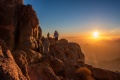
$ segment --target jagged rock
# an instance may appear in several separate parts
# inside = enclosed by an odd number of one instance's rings
[[[18,36],[18,45],[20,49],[33,49],[34,50],[38,48],[37,40],[38,38],[38,31],[40,34],[40,30],[38,29],[39,25],[39,21],[36,14],[31,5],[27,5],[26,7],[24,4],[20,10],[19,17],[19,24],[18,22],[19,25],[17,30],[19,35]]]
[[[78,64],[79,61],[82,61],[84,64],[84,56],[79,45],[75,43],[66,43],[69,41],[63,41],[63,44],[61,40],[59,44],[59,42],[54,44],[51,44],[50,46],[50,50],[49,54],[63,61],[65,65],[74,65]]]
[[[24,3],[23,2],[22,0],[0,0],[0,39],[3,39],[6,43],[9,49],[12,50],[14,48],[15,42],[15,32],[17,25],[16,27],[17,21],[17,17],[16,13],[17,13],[18,6],[20,6]]]
[[[59,42],[61,44],[65,44],[69,42],[65,39],[60,39]]]
[[[55,73],[56,74],[61,70],[64,64],[63,63],[60,59],[50,56],[45,56],[47,55],[43,56],[40,62],[43,63],[47,63],[51,66]]]
[[[13,60],[14,60],[12,54],[11,56],[11,52],[8,48],[5,42],[3,42],[5,41],[0,39],[1,52],[1,55],[2,53],[4,57],[9,58]]]
[[[40,62],[40,60],[42,57],[43,56],[39,53],[33,50],[29,49],[25,51],[27,55],[26,56],[26,57],[28,64],[36,63]]]
[[[3,54],[2,58],[1,56],[0,59],[0,80],[28,80],[26,78],[22,73],[20,69],[16,64],[10,51],[10,49],[9,51],[5,44],[3,40],[0,40],[1,51]]]
[[[42,30],[40,26],[38,28],[38,39],[40,39],[41,41],[42,35]]]
[[[54,72],[50,66],[46,63],[38,63],[40,64],[35,64],[28,66],[28,71],[30,72],[28,72],[31,80],[60,80],[60,78],[55,75]]]
[[[50,65],[56,74],[61,70],[64,64],[63,63],[60,59],[54,58],[53,58],[50,63]]]
[[[0,45],[0,57],[4,57],[4,54],[2,53],[2,49]]]
[[[24,76],[19,68],[13,60],[9,58],[0,58],[0,80],[27,80]]]
[[[29,80],[28,71],[27,69],[28,63],[26,59],[27,54],[23,51],[17,50],[12,53],[15,60],[15,61],[20,68],[24,76]]]
[[[52,67],[56,74],[65,78],[70,79],[74,79],[78,80],[76,79],[80,80],[76,77],[75,70],[77,69],[76,66],[80,66],[80,65],[84,64],[84,54],[83,54],[79,45],[75,43],[70,42],[66,41],[68,40],[62,39],[56,42],[52,43],[51,43],[50,47],[50,51],[49,54],[57,59],[59,59],[62,63],[63,64],[61,68],[57,71],[57,70],[53,68],[55,67]],[[80,62],[81,60],[82,64],[80,64]],[[59,65],[57,64],[56,64],[57,66]],[[55,63],[54,61],[53,63]]]

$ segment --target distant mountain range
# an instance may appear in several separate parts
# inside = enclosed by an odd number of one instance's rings
[[[120,57],[109,61],[100,61],[98,64],[100,68],[102,68],[114,71],[120,71]]]

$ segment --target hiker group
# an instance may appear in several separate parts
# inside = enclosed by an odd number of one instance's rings
[[[50,43],[50,39],[53,39],[50,37],[50,33],[48,31],[47,36],[47,37],[46,39],[43,35],[42,39],[43,51],[44,54],[47,54],[49,51]],[[57,31],[55,30],[54,34],[54,38],[53,38],[55,41],[56,43],[58,40],[59,35]]]
[[[59,41],[58,40],[59,35],[57,31],[54,32],[54,37],[55,41]],[[50,38],[50,33],[48,31],[47,38]]]

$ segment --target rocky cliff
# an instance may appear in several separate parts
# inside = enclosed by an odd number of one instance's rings
[[[81,50],[80,46],[77,44],[73,42],[69,42],[65,39],[60,39],[60,40],[56,42],[53,38],[49,38],[50,45],[49,48],[49,52],[44,54],[43,50],[43,46],[42,42],[46,39],[42,40],[41,41],[42,30],[39,26],[39,20],[38,20],[36,12],[34,10],[31,5],[23,5],[23,1],[21,0],[1,0],[0,3],[0,80],[119,80],[120,78],[120,73],[114,72],[92,67],[92,66],[85,64],[85,60],[84,62],[85,57]]]

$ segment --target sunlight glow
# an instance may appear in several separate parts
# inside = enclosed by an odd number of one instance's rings
[[[94,33],[93,31],[93,36],[94,38],[98,38],[99,36],[99,32],[95,31]]]

